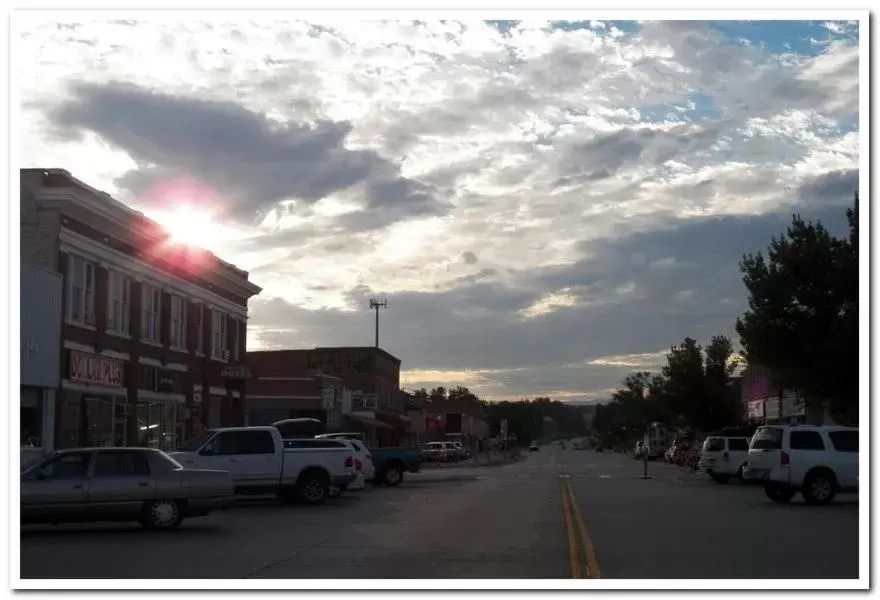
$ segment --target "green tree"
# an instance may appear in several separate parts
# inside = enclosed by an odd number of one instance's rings
[[[858,308],[858,194],[852,208],[847,211],[849,234],[842,238],[833,237],[820,222],[806,221],[796,214],[785,234],[771,241],[765,257],[761,252],[744,256],[740,267],[749,296],[749,308],[735,324],[747,361],[771,368],[785,388],[799,391],[807,400],[808,404],[819,403],[828,409],[835,418],[854,422],[858,420],[859,385]]]

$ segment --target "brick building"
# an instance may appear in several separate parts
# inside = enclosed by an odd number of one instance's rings
[[[401,361],[386,351],[372,347],[338,347],[332,348],[297,349],[248,352],[248,364],[256,376],[248,385],[248,395],[257,403],[257,396],[261,397],[260,402],[273,402],[266,397],[267,385],[277,386],[275,405],[281,410],[293,410],[298,406],[305,407],[306,398],[294,400],[305,382],[297,382],[300,377],[330,376],[341,383],[344,393],[351,396],[350,409],[346,409],[341,427],[362,430],[376,443],[383,444],[397,443],[408,435],[410,429],[406,406],[408,395],[399,389]],[[262,410],[267,410],[269,405],[261,404]]]
[[[321,374],[294,376],[278,375],[277,371],[272,374],[264,375],[265,369],[261,369],[260,364],[251,357],[252,378],[247,381],[247,425],[270,425],[277,421],[290,418],[314,418],[322,422],[327,430],[338,430],[341,425],[345,390],[343,383],[339,378]]]
[[[201,427],[242,424],[244,420],[245,373],[236,365],[246,357],[247,300],[261,291],[250,281],[247,273],[203,250],[170,243],[167,232],[153,221],[59,169],[21,169],[21,254],[23,262],[59,273],[63,276],[60,378],[55,414],[55,444],[58,448],[91,445],[137,445],[172,448]]]

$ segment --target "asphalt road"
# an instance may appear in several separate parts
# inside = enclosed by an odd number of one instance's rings
[[[180,530],[169,534],[144,532],[135,524],[28,526],[21,533],[21,578],[571,578],[572,574],[618,578],[858,578],[858,504],[854,498],[829,507],[781,506],[769,502],[758,488],[730,484],[723,487],[676,467],[651,462],[651,480],[640,480],[641,464],[618,454],[546,448],[523,462],[504,466],[444,469],[412,475],[399,488],[368,488],[317,507],[286,506],[270,501],[259,501],[206,517],[185,521]],[[567,502],[567,478],[574,503]]]

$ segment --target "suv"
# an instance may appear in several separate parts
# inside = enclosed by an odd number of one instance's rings
[[[749,456],[749,438],[742,436],[729,436],[721,434],[710,436],[704,441],[700,455],[699,469],[706,472],[716,483],[725,483],[733,477],[744,479],[743,472]]]
[[[808,504],[831,504],[837,493],[858,491],[859,479],[859,428],[839,426],[801,426],[765,426],[758,428],[751,442],[745,474],[747,479],[756,479],[764,482],[766,495],[775,502],[784,503],[790,501],[799,491]]]

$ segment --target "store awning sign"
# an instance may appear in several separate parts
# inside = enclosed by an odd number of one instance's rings
[[[75,351],[70,351],[69,362],[69,380],[81,383],[110,387],[123,387],[124,361],[118,359]]]

